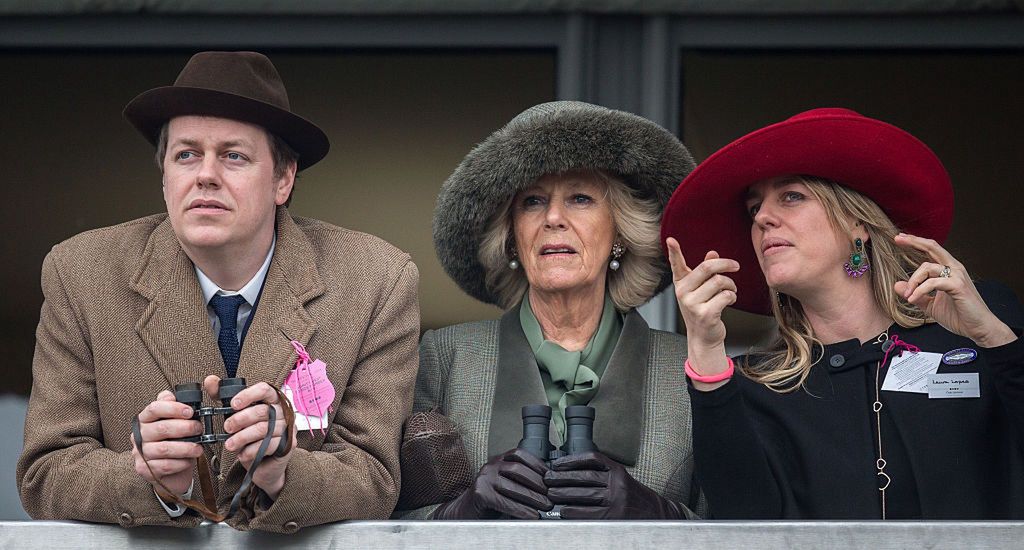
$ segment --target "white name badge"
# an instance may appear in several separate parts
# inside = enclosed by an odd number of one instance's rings
[[[952,373],[950,374],[936,374],[929,376],[928,394],[930,399],[947,398],[980,398],[979,373]]]
[[[909,392],[916,393],[929,393],[929,376],[936,374],[942,358],[942,353],[921,352],[915,353],[904,350],[901,356],[893,358],[891,362],[881,389],[887,391]]]

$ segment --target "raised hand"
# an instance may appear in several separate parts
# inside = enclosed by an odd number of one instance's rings
[[[922,263],[907,281],[895,282],[894,290],[949,331],[971,339],[982,347],[995,347],[1015,340],[1016,336],[1009,327],[994,315],[979,294],[965,267],[936,241],[900,232],[894,239],[897,246],[916,249],[927,254],[932,261]]]
[[[739,271],[740,265],[734,260],[722,258],[714,251],[709,251],[703,261],[693,269],[688,266],[677,241],[670,236],[666,241],[677,302],[686,327],[688,354],[691,366],[701,375],[710,376],[724,372],[728,367],[728,359],[725,352],[726,328],[721,318],[723,310],[736,301],[737,289],[735,282],[724,274]],[[724,382],[709,385],[695,381],[695,387],[706,390],[721,386]]]

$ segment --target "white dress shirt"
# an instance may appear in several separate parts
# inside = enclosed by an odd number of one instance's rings
[[[276,234],[265,260],[254,276],[239,291],[229,291],[219,288],[197,265],[195,269],[202,291],[214,338],[218,336],[220,328],[220,321],[209,302],[216,295],[228,296],[241,295],[246,301],[239,306],[236,325],[236,338],[241,344],[241,336],[265,280],[276,245]]]

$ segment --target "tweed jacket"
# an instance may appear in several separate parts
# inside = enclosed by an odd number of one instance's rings
[[[33,518],[119,523],[124,526],[149,524],[193,526],[201,521],[191,513],[172,520],[157,501],[150,485],[134,470],[130,439],[130,420],[162,391],[187,382],[201,382],[208,374],[226,375],[192,262],[184,253],[164,213],[80,234],[54,247],[43,262],[42,279],[44,297],[33,365],[33,388],[26,421],[25,445],[17,470],[23,506]],[[276,215],[277,243],[262,293],[241,351],[238,372],[250,385],[262,381],[279,386],[298,360],[290,340],[302,342],[312,357],[323,360],[336,391],[327,433],[300,431],[279,498],[266,509],[245,508],[227,522],[237,528],[289,532],[304,526],[352,518],[386,518],[397,500],[400,472],[398,455],[402,422],[410,412],[415,375],[418,330],[417,269],[406,254],[375,237],[308,219],[292,218],[283,206]],[[232,453],[207,445],[208,458],[218,455],[215,483],[219,509],[225,511],[245,472]],[[193,496],[201,496],[198,481]]]
[[[621,334],[600,382],[598,393],[588,404],[596,409],[593,438],[602,453],[624,465],[633,477],[662,496],[682,504],[699,515],[705,506],[693,481],[690,407],[683,365],[686,349],[685,340],[679,335],[650,329],[640,314],[633,310],[625,315]],[[497,320],[473,322],[425,332],[420,345],[420,362],[413,411],[437,410],[448,417],[459,429],[473,473],[490,458],[516,447],[522,436],[521,409],[523,405],[548,403],[537,363],[519,321],[518,308],[514,308]],[[400,514],[403,518],[426,518],[436,509],[436,505]],[[552,426],[549,438],[559,443],[559,437]]]

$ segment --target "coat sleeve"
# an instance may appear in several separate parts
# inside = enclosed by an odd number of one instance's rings
[[[388,277],[393,283],[390,289],[385,291],[368,326],[337,412],[321,450],[315,451],[296,448],[287,466],[285,485],[277,499],[266,510],[258,507],[244,510],[228,522],[236,528],[288,533],[302,527],[349,519],[388,519],[397,501],[400,485],[399,447],[403,422],[410,414],[417,367],[417,344],[419,333],[419,313],[417,293],[418,270],[408,258],[395,276]]]
[[[171,519],[157,501],[149,483],[136,473],[131,451],[117,452],[106,448],[97,394],[91,340],[63,278],[68,273],[62,270],[59,245],[45,258],[42,269],[42,288],[44,296],[33,363],[33,387],[26,418],[24,448],[16,468],[23,508],[35,519],[70,519],[121,524],[125,526],[147,524],[189,526],[199,523],[194,516]]]
[[[689,386],[693,420],[693,437],[696,478],[707,500],[707,517],[717,519],[777,519],[783,516],[783,500],[779,481],[757,433],[749,419],[741,385],[748,382],[737,375],[728,383],[710,392],[702,392]]]
[[[429,330],[424,333],[419,346],[419,369],[417,374],[413,407],[413,412],[422,412],[441,409],[443,405],[443,389],[447,381],[449,364],[440,356],[440,351],[436,344],[435,331]]]
[[[1005,345],[981,350],[993,374],[999,398],[1011,421],[1019,446],[1024,449],[1024,340],[1021,336],[1024,329],[1024,308],[1011,290],[1000,284],[989,282],[977,282],[977,288],[992,311],[1018,335],[1017,339]]]

